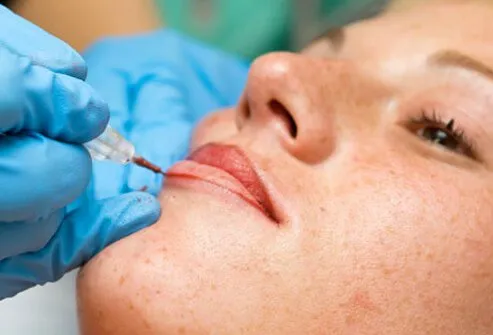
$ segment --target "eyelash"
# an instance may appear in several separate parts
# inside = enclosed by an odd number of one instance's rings
[[[473,143],[469,140],[463,129],[459,126],[453,118],[447,121],[442,117],[434,110],[428,111],[430,110],[423,109],[419,117],[411,118],[411,123],[414,125],[423,127],[426,126],[431,127],[435,127],[441,130],[451,136],[459,143],[462,148],[461,152],[452,151],[459,154],[463,154],[472,158],[475,159],[476,157]]]

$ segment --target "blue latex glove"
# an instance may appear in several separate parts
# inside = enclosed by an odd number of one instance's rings
[[[165,29],[151,33],[132,37],[108,38],[97,43],[84,53],[89,69],[87,81],[99,92],[108,103],[112,112],[110,124],[135,145],[138,153],[164,169],[168,167],[186,153],[191,132],[198,120],[208,112],[235,104],[245,84],[248,68],[248,63],[211,48],[169,29]],[[110,163],[95,163],[96,191],[99,197],[111,196],[129,190],[136,190],[146,187],[153,194],[158,193],[161,187],[161,177],[141,168],[130,165],[123,167]],[[108,180],[107,175],[116,176]]]
[[[0,299],[11,296],[34,285],[57,280],[66,272],[79,266],[108,244],[154,222],[160,213],[157,201],[148,194],[134,193],[96,202],[90,190],[84,193],[91,177],[91,159],[81,144],[100,134],[107,124],[109,114],[106,105],[84,81],[86,70],[84,62],[78,54],[65,44],[0,6],[0,187],[2,192],[0,196]],[[82,194],[77,204],[71,212],[66,207]]]

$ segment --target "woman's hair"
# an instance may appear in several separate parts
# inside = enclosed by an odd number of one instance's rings
[[[12,4],[15,0],[0,0],[0,5],[4,5],[6,7],[10,8]]]

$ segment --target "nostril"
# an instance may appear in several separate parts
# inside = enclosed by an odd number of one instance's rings
[[[238,107],[239,111],[239,115],[241,119],[246,120],[250,119],[251,115],[251,109],[249,100],[244,96],[240,99],[237,109]]]
[[[285,123],[291,136],[291,137],[296,138],[297,136],[298,131],[296,123],[294,119],[291,114],[283,104],[278,101],[273,99],[269,101],[268,105],[270,109],[273,113],[281,118]]]
[[[249,104],[247,104],[243,110],[243,116],[245,120],[250,119],[251,115],[251,110]]]

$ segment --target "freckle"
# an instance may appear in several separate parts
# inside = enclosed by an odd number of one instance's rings
[[[347,315],[345,321],[347,325],[353,325],[357,322],[357,318],[352,314]]]
[[[398,269],[387,268],[383,268],[382,272],[383,272],[384,275],[388,276],[398,271],[396,270]]]
[[[150,259],[148,258],[146,258],[144,262],[146,263],[144,264],[149,264],[150,263]]]
[[[130,310],[134,310],[135,306],[134,308],[134,305],[131,303],[130,302],[128,306]]]
[[[486,272],[485,271],[477,273],[474,277],[478,279],[487,279],[492,277],[492,274],[491,273],[486,271]]]
[[[156,295],[160,295],[161,294],[161,290],[156,290],[155,293]]]
[[[185,334],[186,333],[186,329],[184,327],[180,327],[178,330],[178,333],[181,334]]]
[[[150,329],[151,327],[151,326],[147,320],[143,320],[145,328]]]
[[[321,212],[326,212],[326,208],[322,206],[319,208]]]
[[[123,285],[124,281],[125,283],[126,278],[124,276],[120,276],[119,283],[120,286]]]

